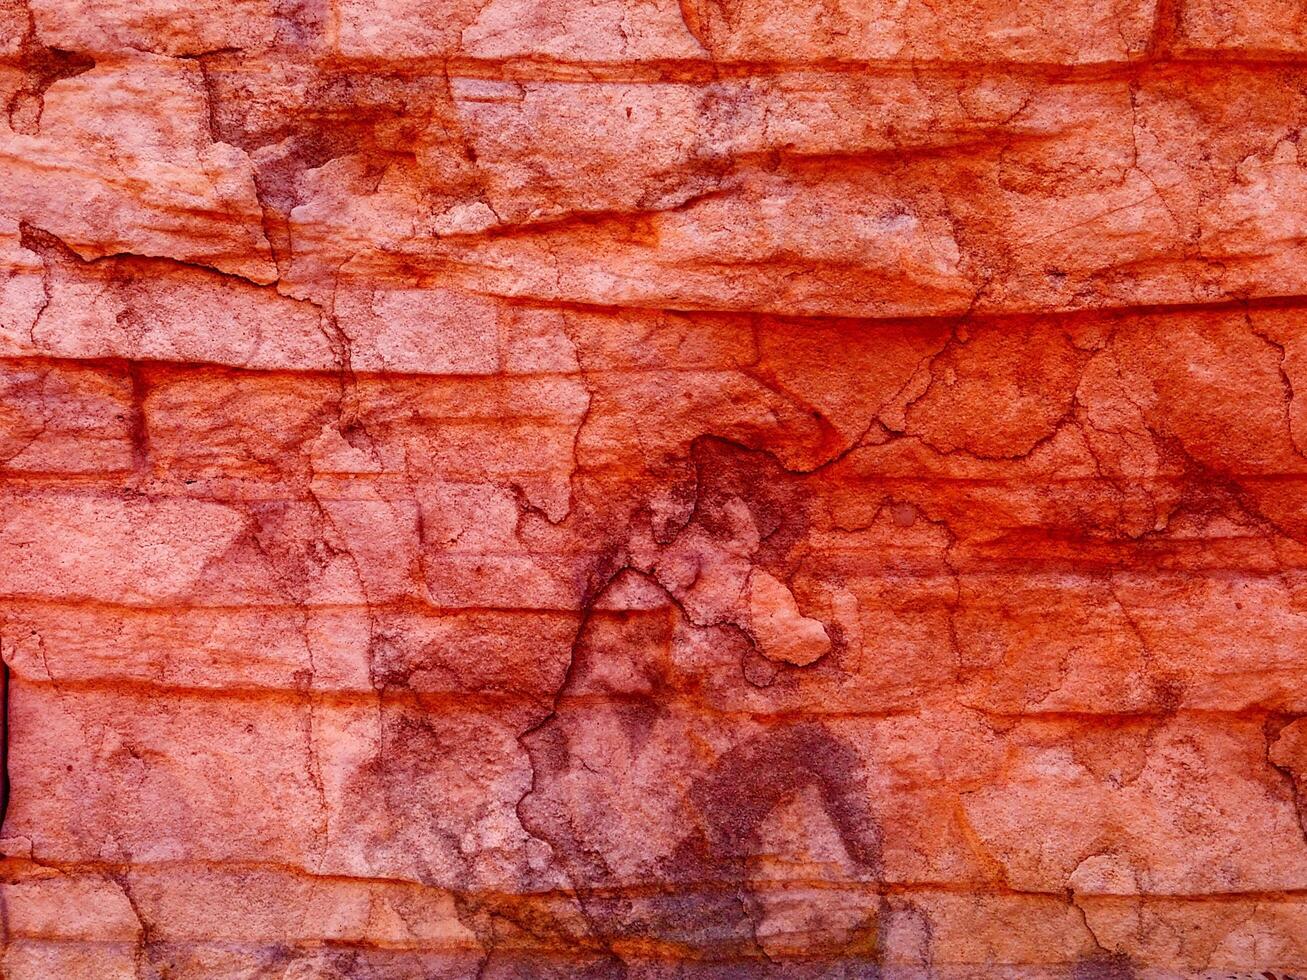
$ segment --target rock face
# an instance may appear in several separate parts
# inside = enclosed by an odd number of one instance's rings
[[[0,916],[5,978],[1052,978],[1280,977],[1307,971],[1307,401],[1307,17],[1290,0],[191,0],[0,0],[0,650],[8,671]]]

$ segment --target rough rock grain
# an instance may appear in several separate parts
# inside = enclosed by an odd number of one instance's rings
[[[6,790],[0,803],[0,974],[20,980],[56,978],[482,978],[1080,980],[1302,976],[1307,970],[1307,443],[1307,20],[1289,0],[755,0],[0,0],[0,617]]]

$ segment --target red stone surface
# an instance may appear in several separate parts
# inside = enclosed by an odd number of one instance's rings
[[[6,978],[628,978],[632,980],[1289,977],[1307,972],[1307,171],[1307,17],[1289,0],[191,0],[0,0],[0,652],[8,669],[5,803],[0,836],[0,970]]]

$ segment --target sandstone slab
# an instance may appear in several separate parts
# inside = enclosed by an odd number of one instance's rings
[[[197,0],[0,0],[0,645],[5,775],[0,805],[0,975],[18,978],[279,978],[1111,980],[1303,975],[1307,966],[1307,197],[1303,12],[1278,1],[690,0]]]

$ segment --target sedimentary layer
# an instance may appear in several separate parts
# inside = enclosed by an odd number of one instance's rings
[[[0,26],[0,653],[8,670],[0,896],[7,978],[1040,978],[1285,977],[1307,970],[1307,413],[1307,159],[1307,20],[1290,0],[1035,0],[1031,3],[737,0],[2,0]]]

